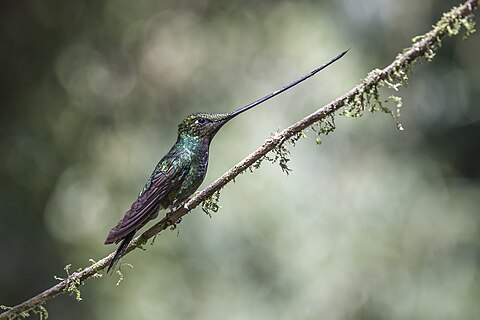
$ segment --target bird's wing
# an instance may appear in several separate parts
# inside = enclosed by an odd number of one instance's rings
[[[105,244],[110,244],[114,242],[117,242],[123,238],[128,234],[135,231],[143,226],[148,221],[152,214],[157,211],[161,201],[177,186],[179,182],[183,181],[185,174],[189,170],[179,165],[174,165],[166,172],[161,171],[154,173],[148,186],[141,194],[131,207],[125,214],[123,218],[118,222],[116,226],[111,229],[105,242]]]

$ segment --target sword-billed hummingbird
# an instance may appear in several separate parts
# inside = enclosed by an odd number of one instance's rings
[[[174,208],[183,204],[199,187],[206,176],[210,144],[213,138],[223,125],[238,115],[262,103],[311,77],[345,55],[348,50],[338,55],[330,61],[286,86],[241,108],[229,113],[196,113],[189,116],[179,124],[177,141],[170,150],[159,162],[136,200],[118,223],[110,231],[104,244],[121,243],[108,267],[107,273],[116,265],[125,252],[135,233],[149,221],[157,216],[160,209]]]

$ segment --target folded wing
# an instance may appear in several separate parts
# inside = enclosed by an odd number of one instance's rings
[[[159,208],[160,204],[165,197],[172,190],[172,179],[163,172],[160,172],[152,176],[152,181],[148,187],[138,198],[132,205],[130,209],[125,214],[123,218],[118,222],[116,226],[111,229],[105,242],[105,244],[110,244],[114,242],[118,242],[127,235],[143,226]]]

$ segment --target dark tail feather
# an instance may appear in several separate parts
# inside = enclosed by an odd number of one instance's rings
[[[119,246],[107,270],[107,274],[108,273],[112,270],[122,257],[124,254],[127,248],[129,243],[130,243],[134,236],[135,232],[131,232],[124,237],[123,240]]]

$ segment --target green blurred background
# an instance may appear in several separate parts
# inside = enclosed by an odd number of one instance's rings
[[[111,252],[115,247],[102,245],[107,233],[129,207],[154,166],[176,139],[176,125],[187,115],[195,111],[222,112],[244,105],[320,65],[351,46],[349,54],[313,79],[242,116],[223,128],[212,144],[209,170],[205,186],[263,142],[271,133],[294,122],[351,88],[372,69],[385,66],[417,35],[422,34],[457,1],[424,0],[254,1],[130,1],[126,0],[46,1],[1,1],[0,6],[0,151],[1,155],[0,178],[0,304],[14,305],[54,284],[68,263],[74,270]],[[278,166],[265,163],[259,171],[241,176],[221,192],[221,211],[210,219],[198,208],[185,218],[177,231],[162,233],[145,252],[138,250],[122,260],[135,268],[123,267],[125,280],[117,287],[118,275],[88,281],[81,289],[83,301],[77,303],[73,296],[63,295],[46,304],[51,319],[474,319],[480,316],[480,285],[478,267],[480,260],[480,108],[480,43],[477,33],[467,40],[447,39],[433,62],[417,66],[407,89],[403,89],[402,132],[396,130],[393,120],[381,112],[356,119],[337,117],[337,130],[317,147],[312,133],[292,150],[292,174],[287,177]]]

